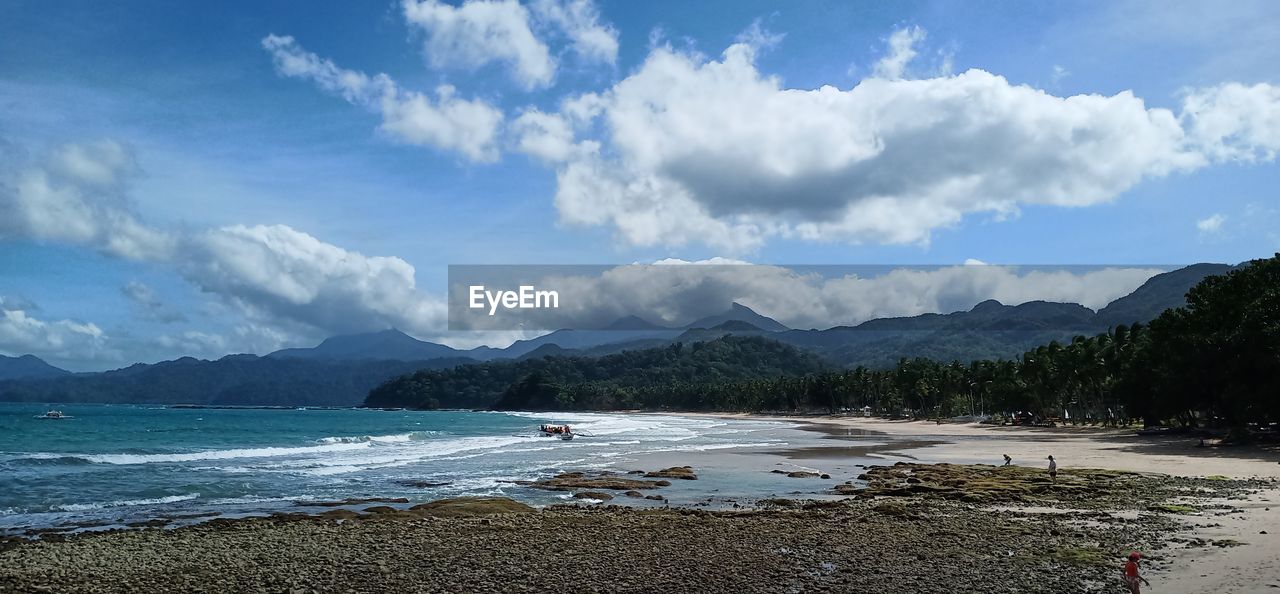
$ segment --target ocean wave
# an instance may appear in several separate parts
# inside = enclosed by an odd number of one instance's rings
[[[787,442],[776,441],[772,442],[744,443],[716,444],[709,444],[657,449],[651,450],[633,452],[636,454],[655,453],[662,452],[688,452],[709,451],[725,449],[750,448],[755,447],[779,447],[787,445]]]
[[[96,510],[106,508],[147,505],[162,505],[197,499],[201,495],[198,493],[168,496],[158,498],[125,500],[97,503],[73,504],[65,504],[53,506],[55,510],[70,512],[79,512]]]
[[[184,453],[138,454],[123,453],[119,454],[50,454],[36,453],[18,459],[44,460],[65,458],[82,460],[91,463],[122,465],[133,465],[155,463],[167,463],[244,458],[271,458],[360,449],[369,447],[371,443],[332,444],[300,447],[273,447],[212,450]]]
[[[262,503],[297,502],[314,501],[316,497],[305,495],[281,497],[245,496],[241,497],[221,498],[208,501],[208,505],[237,505]]]
[[[390,448],[374,448],[363,451],[347,453],[343,455],[301,460],[285,460],[267,470],[278,472],[292,472],[315,476],[325,476],[355,472],[364,470],[397,467],[429,460],[435,460],[462,453],[482,451],[486,453],[535,438],[492,436],[478,437],[433,440]],[[370,445],[366,442],[358,445]]]
[[[366,435],[360,436],[338,436],[326,437],[316,440],[316,442],[322,444],[368,443],[366,442],[379,443],[402,443],[412,441],[425,440],[430,439],[440,434],[438,431],[415,431],[409,433],[375,436]]]
[[[61,465],[87,465],[93,463],[80,455],[72,454],[50,453],[35,453],[31,454],[20,454],[9,461],[27,465],[50,465],[54,466]]]

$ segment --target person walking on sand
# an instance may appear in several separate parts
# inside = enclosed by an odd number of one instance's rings
[[[1003,466],[1007,466],[1011,465],[1011,461],[1012,461],[1011,457],[1007,454],[1003,454],[1004,462]]]
[[[1051,479],[1056,481],[1057,471],[1057,465],[1056,461],[1052,455],[1048,456],[1049,463],[1048,468]]]
[[[1140,594],[1140,582],[1150,586],[1150,582],[1140,576],[1139,562],[1141,558],[1141,554],[1136,551],[1132,551],[1129,555],[1123,571],[1125,582],[1131,594]]]

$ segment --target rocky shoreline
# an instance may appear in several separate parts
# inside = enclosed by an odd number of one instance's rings
[[[1119,555],[1133,548],[1148,552],[1148,571],[1161,571],[1170,548],[1227,546],[1191,535],[1181,514],[1228,513],[1196,503],[1229,500],[1278,486],[1270,481],[1192,479],[1110,471],[1070,470],[1051,483],[1035,471],[978,466],[903,464],[868,469],[865,488],[839,485],[850,497],[836,501],[764,500],[751,510],[722,511],[682,508],[646,509],[600,504],[550,506],[539,510],[505,498],[452,499],[408,507],[370,501],[360,510],[336,507],[320,514],[292,513],[238,520],[216,519],[176,529],[148,528],[12,543],[0,553],[0,591],[110,592],[114,591],[439,592],[544,592],[548,589],[598,592],[702,591],[725,592],[1043,592],[1116,591]],[[590,493],[623,493],[640,480],[569,473],[544,486]],[[665,469],[666,480],[694,474],[691,468]]]

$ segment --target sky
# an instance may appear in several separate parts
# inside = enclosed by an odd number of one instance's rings
[[[735,298],[787,322],[818,327],[962,306],[985,298],[1071,300],[1095,307],[1168,266],[1202,262],[1235,263],[1280,252],[1277,151],[1280,147],[1280,6],[1272,2],[997,2],[614,2],[583,0],[409,0],[319,4],[308,2],[0,1],[0,355],[34,354],[71,370],[99,370],[190,355],[203,358],[315,344],[326,336],[396,327],[420,338],[464,346],[509,343],[519,333],[451,334],[445,324],[449,264],[549,265],[712,262],[768,265],[770,284],[724,280],[715,300]],[[867,264],[943,267],[872,278],[812,279],[793,266]],[[698,295],[658,290],[672,320]],[[995,265],[961,284],[947,267]],[[1033,265],[1081,265],[1063,274],[1031,274]],[[598,281],[620,299],[644,286]]]

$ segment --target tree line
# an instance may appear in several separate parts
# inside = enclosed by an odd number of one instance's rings
[[[689,346],[680,344],[596,359],[563,357],[531,361],[462,366],[454,370],[423,372],[385,384],[370,394],[369,404],[427,406],[449,399],[457,406],[550,410],[614,410],[817,411],[868,410],[884,416],[943,417],[997,413],[1075,422],[1168,424],[1185,426],[1218,425],[1236,428],[1277,421],[1280,416],[1280,258],[1279,254],[1203,280],[1188,292],[1185,306],[1167,310],[1151,322],[1120,325],[1098,335],[1042,345],[1012,359],[943,362],[924,358],[905,358],[889,369],[833,369],[788,346],[763,338],[727,338]]]

